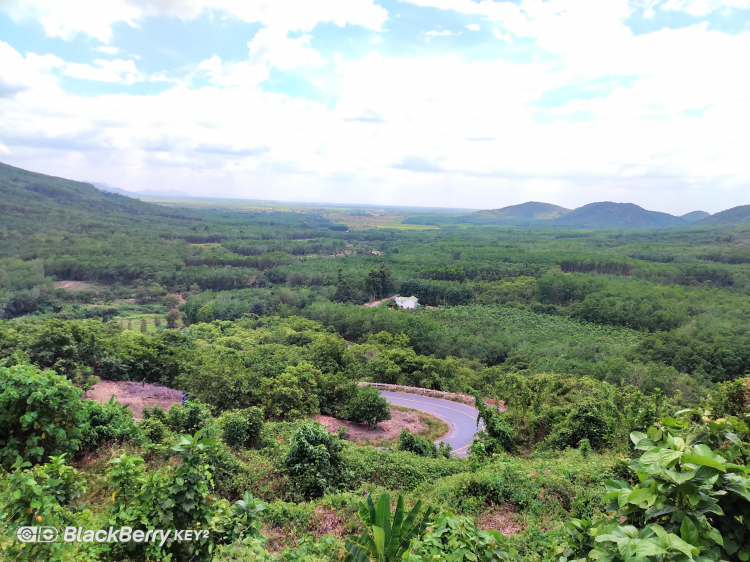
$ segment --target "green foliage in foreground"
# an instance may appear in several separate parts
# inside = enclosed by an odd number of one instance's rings
[[[0,466],[8,470],[18,457],[36,463],[42,462],[54,455],[76,452],[81,440],[81,423],[84,415],[78,405],[82,392],[73,386],[68,379],[51,371],[42,371],[31,365],[18,365],[8,368],[0,367]]]
[[[375,505],[371,495],[367,496],[366,503],[360,502],[359,515],[366,529],[359,537],[350,537],[346,542],[347,555],[343,562],[395,562],[402,559],[409,548],[412,540],[420,537],[424,534],[433,509],[429,507],[420,515],[422,505],[420,501],[406,514],[403,495],[398,497],[395,513],[391,519],[390,495],[382,494]]]
[[[609,520],[596,521],[575,519],[566,524],[571,532],[574,547],[563,551],[562,560],[575,558],[612,561],[665,560],[694,560],[705,562],[718,560],[747,561],[750,557],[750,442],[749,417],[713,420],[710,411],[688,410],[677,413],[679,417],[693,417],[693,422],[666,417],[650,427],[647,433],[634,432],[631,438],[637,450],[643,452],[630,468],[637,474],[637,484],[619,480],[608,480],[606,500],[610,502],[608,509],[615,516]]]

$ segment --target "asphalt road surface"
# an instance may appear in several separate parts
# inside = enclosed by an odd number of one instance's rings
[[[432,414],[448,422],[451,427],[449,434],[441,439],[453,447],[453,453],[465,457],[477,431],[477,411],[474,407],[461,403],[413,394],[382,391],[379,393],[392,404],[411,408]]]

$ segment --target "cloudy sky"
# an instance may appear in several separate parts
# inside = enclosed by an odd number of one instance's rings
[[[195,195],[289,200],[491,208],[537,199],[570,207],[603,200],[635,202],[649,209],[679,214],[698,209],[714,212],[750,201],[750,0],[65,0],[0,0],[0,161],[31,170],[76,179],[105,182],[128,190],[171,189]]]

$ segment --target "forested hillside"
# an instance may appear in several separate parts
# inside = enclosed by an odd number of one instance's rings
[[[314,210],[232,212],[159,206],[100,191],[89,185],[2,166],[0,174],[0,549],[8,559],[285,561],[384,560],[519,560],[746,561],[750,555],[750,377],[750,225],[705,219],[671,228],[604,228],[610,208],[591,214],[591,229],[488,225],[429,229],[342,227]],[[474,395],[482,424],[466,459],[406,431],[394,442],[357,442],[314,421],[317,415],[370,427],[388,419],[388,405],[361,382],[388,383]],[[13,537],[18,527],[31,525],[206,530],[203,540],[164,543],[36,543],[20,547]],[[185,405],[133,411],[124,404],[87,400],[96,382],[161,386],[190,396]],[[384,298],[397,294],[418,297],[419,308],[405,311]],[[631,209],[634,223],[663,227],[662,217]]]

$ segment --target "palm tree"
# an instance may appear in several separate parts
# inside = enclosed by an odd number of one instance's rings
[[[404,553],[409,547],[410,542],[416,537],[420,537],[424,534],[432,512],[432,508],[428,507],[422,517],[418,519],[422,506],[421,500],[416,504],[404,519],[404,503],[403,496],[399,495],[392,523],[390,509],[390,495],[383,494],[379,497],[376,508],[370,494],[367,498],[367,505],[363,502],[359,503],[360,507],[359,516],[368,528],[358,537],[351,536],[345,543],[345,547],[348,553],[343,562],[389,562],[400,561]]]

